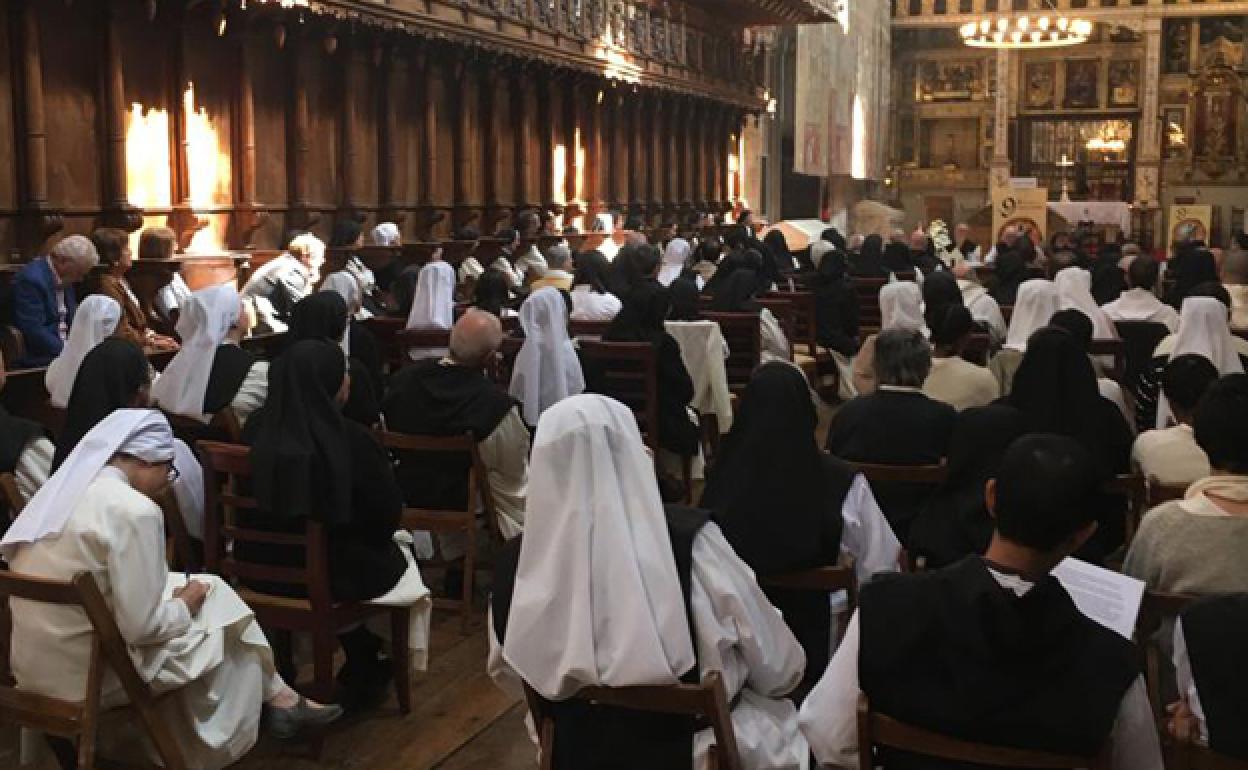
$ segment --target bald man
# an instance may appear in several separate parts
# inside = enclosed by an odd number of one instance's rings
[[[1238,331],[1248,330],[1248,236],[1241,234],[1237,238],[1230,249],[1226,251],[1221,268],[1222,283],[1230,294],[1232,299],[1232,310],[1231,327]]]
[[[529,434],[514,399],[487,377],[486,370],[502,344],[503,331],[496,315],[472,308],[452,328],[448,354],[440,360],[430,358],[403,369],[391,380],[390,394],[382,405],[389,430],[412,435],[453,436],[471,434],[477,443],[497,511],[499,529],[507,540],[522,532],[528,477]],[[409,505],[425,508],[463,509],[466,505],[468,461],[459,458],[414,457],[401,459],[397,475]],[[444,557],[456,557],[453,543],[442,540]]]

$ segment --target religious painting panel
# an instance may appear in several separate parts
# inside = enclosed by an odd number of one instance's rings
[[[1138,105],[1138,98],[1140,87],[1140,62],[1133,60],[1117,60],[1109,62],[1109,107],[1134,107]]]
[[[1188,145],[1187,108],[1182,106],[1170,106],[1162,109],[1163,131],[1163,150],[1165,159],[1176,159],[1184,157]]]
[[[1221,38],[1235,44],[1241,44],[1245,42],[1245,18],[1241,16],[1210,16],[1199,19],[1200,34],[1199,38],[1202,47],[1210,44]]]
[[[1163,72],[1167,74],[1187,74],[1190,70],[1193,27],[1194,21],[1190,19],[1167,19],[1164,24],[1163,30],[1164,40],[1163,63]]]
[[[1194,95],[1194,127],[1193,136],[1195,140],[1194,150],[1196,157],[1214,159],[1230,159],[1236,156],[1238,129],[1239,95],[1231,91],[1209,91]]]
[[[338,203],[341,199],[341,144],[340,123],[343,110],[343,67],[345,55],[340,45],[333,54],[328,53],[323,38],[311,33],[301,51],[306,74],[306,87],[308,110],[308,152],[305,158],[308,202],[316,206]],[[323,218],[317,231],[328,231],[332,224]]]
[[[1052,109],[1056,107],[1057,78],[1057,61],[1052,61],[1026,62],[1023,89],[1023,104],[1028,109]]]
[[[99,9],[54,3],[35,3],[43,67],[44,105],[46,119],[49,199],[59,206],[93,209],[99,206],[101,169],[97,128],[99,121],[97,100],[99,79],[100,43],[96,23],[83,23],[83,13],[96,14]]]
[[[0,210],[11,210],[17,208],[18,196],[16,172],[17,168],[17,158],[15,140],[13,91],[10,70],[12,63],[12,56],[0,56],[0,159],[5,159],[0,164]],[[9,14],[0,12],[0,40],[11,41],[9,26]],[[13,241],[3,237],[4,222],[0,219],[0,244],[10,245]],[[0,254],[0,263],[8,256],[6,251]]]
[[[985,93],[982,61],[948,61],[926,61],[919,64],[918,79],[917,100],[924,102],[970,101],[981,97]]]
[[[1064,101],[1063,105],[1068,108],[1096,108],[1100,106],[1099,89],[1100,60],[1070,60],[1066,62],[1066,75]]]

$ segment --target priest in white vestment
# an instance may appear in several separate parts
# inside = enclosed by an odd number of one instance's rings
[[[16,574],[67,581],[82,572],[91,572],[114,615],[138,673],[161,699],[157,707],[191,768],[218,769],[238,761],[255,743],[264,706],[269,710],[269,729],[276,737],[292,737],[300,728],[325,725],[342,714],[338,706],[320,706],[300,698],[276,673],[269,644],[250,610],[226,583],[213,576],[169,574],[165,561],[165,535],[161,510],[153,500],[165,492],[173,475],[174,441],[168,422],[158,411],[123,408],[112,413],[86,435],[58,470],[31,500],[0,543],[0,551]],[[13,600],[12,669],[20,688],[56,698],[82,699],[94,636],[91,623],[81,609]],[[133,723],[101,730],[101,750],[155,756],[145,741],[135,740]],[[125,694],[111,670],[103,680],[101,707],[108,709],[125,703]]]
[[[733,550],[716,524],[707,521],[694,534],[688,569],[688,605],[683,594],[674,542],[656,484],[653,464],[629,408],[598,394],[568,397],[546,411],[538,426],[532,457],[524,534],[520,541],[503,640],[491,616],[489,673],[502,688],[517,693],[522,680],[549,701],[565,700],[586,686],[674,685],[693,668],[703,678],[713,671],[721,673],[743,766],[751,770],[807,769],[810,748],[798,729],[795,705],[784,697],[799,684],[805,668],[804,652],[781,616],[760,589],[751,570]],[[713,735],[709,728],[693,735],[694,769],[706,769]]]

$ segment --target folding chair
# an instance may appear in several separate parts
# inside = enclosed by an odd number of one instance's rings
[[[714,671],[707,673],[700,685],[683,684],[618,688],[592,687],[584,688],[572,698],[595,704],[655,713],[694,717],[707,722],[716,735],[710,763],[712,770],[743,770],[731,717],[731,711],[720,674]],[[540,770],[575,770],[575,768],[554,768],[555,722],[547,701],[525,683],[526,700],[540,740]]]
[[[461,511],[405,506],[401,523],[404,529],[441,534],[462,533],[466,540],[463,587],[461,599],[436,598],[433,606],[460,610],[461,614],[461,630],[466,634],[469,630],[473,606],[473,593],[478,546],[476,520],[478,507],[484,512],[488,534],[496,541],[501,541],[497,519],[497,513],[488,481],[488,474],[480,456],[476,440],[469,434],[461,436],[422,436],[377,432],[376,436],[386,449],[398,454],[401,465],[405,455],[419,454],[422,461],[433,455],[460,457],[465,461],[467,473],[466,506]],[[438,539],[434,537],[435,558],[429,562],[433,566],[447,567],[452,562],[442,557]]]
[[[339,632],[380,614],[390,615],[393,671],[400,713],[410,713],[411,697],[409,658],[409,609],[334,600],[330,591],[327,530],[322,523],[308,520],[302,533],[275,532],[250,528],[238,524],[238,512],[257,512],[258,502],[237,492],[239,482],[252,476],[249,447],[212,442],[201,442],[196,446],[204,466],[206,494],[205,534],[205,559],[207,570],[229,581],[265,628],[311,633],[314,659],[314,681],[307,691],[311,698],[325,702],[332,698],[334,686],[333,658]],[[249,560],[242,555],[242,546],[263,544],[303,550],[303,567],[283,567]],[[248,587],[244,581],[277,585],[303,599],[267,593]]]
[[[1110,753],[1108,742],[1098,755],[1090,757],[1058,754],[977,743],[959,739],[900,722],[892,718],[872,711],[865,695],[860,695],[858,709],[859,770],[873,770],[875,763],[873,751],[877,747],[894,749],[952,762],[999,767],[1018,768],[1089,770],[1111,770]]]
[[[186,765],[176,740],[155,708],[159,699],[136,671],[114,617],[92,576],[84,572],[65,582],[26,576],[0,569],[0,600],[3,604],[4,676],[0,684],[0,720],[77,742],[75,768],[91,770],[96,766],[96,744],[100,718],[101,685],[106,667],[112,670],[120,682],[128,700],[127,708],[134,711],[167,770],[183,770]],[[27,689],[18,689],[10,675],[8,649],[11,627],[9,611],[10,598],[45,604],[80,607],[92,623],[94,635],[83,701],[72,701],[41,695]]]

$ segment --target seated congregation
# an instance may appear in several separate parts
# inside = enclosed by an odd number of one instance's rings
[[[87,705],[108,725],[89,738],[104,756],[199,768],[224,768],[248,755],[264,729],[276,740],[333,735],[341,715],[372,712],[395,691],[400,710],[410,709],[412,674],[429,666],[434,595],[471,625],[483,605],[488,657],[478,662],[500,688],[528,706],[533,747],[548,768],[1080,767],[1158,770],[1191,748],[1248,762],[1242,727],[1248,703],[1233,652],[1248,638],[1248,578],[1239,549],[1248,543],[1248,342],[1235,334],[1233,294],[1205,275],[1212,254],[1197,243],[1177,244],[1163,280],[1152,256],[1111,257],[1041,250],[1013,231],[985,257],[961,230],[957,248],[937,250],[928,238],[826,231],[806,248],[790,251],[781,230],[689,221],[653,232],[617,232],[611,257],[527,210],[491,239],[468,229],[413,259],[392,222],[365,233],[357,221],[335,222],[328,249],[313,233],[293,234],[282,254],[232,282],[134,297],[126,239],[112,231],[63,238],[16,277],[12,316],[27,345],[8,376],[42,382],[43,398],[0,413],[0,487],[6,504],[0,582],[12,625],[0,721],[17,715],[10,693]],[[1070,557],[1142,580],[1146,598],[1133,639],[1087,615],[1053,570]],[[1240,243],[1222,258],[1224,281],[1246,259]]]

